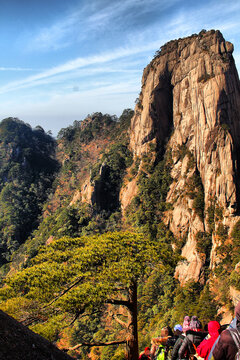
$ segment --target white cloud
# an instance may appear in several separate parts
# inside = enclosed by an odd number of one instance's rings
[[[72,43],[72,40],[69,39],[68,35],[71,35],[73,29],[79,21],[79,14],[80,13],[76,12],[51,25],[40,30],[38,34],[33,37],[28,45],[28,50],[54,50],[65,47]]]
[[[38,84],[39,81],[45,79],[49,79],[49,82],[51,82],[51,77],[56,75],[73,71],[80,68],[87,67],[91,65],[101,64],[106,63],[130,56],[156,49],[158,42],[153,42],[144,46],[128,48],[119,48],[112,51],[108,53],[104,53],[84,58],[80,57],[69,61],[65,63],[49,69],[45,71],[29,77],[9,83],[1,87],[0,88],[0,94],[1,94],[23,88],[31,87]]]
[[[29,68],[13,67],[0,67],[0,71],[36,71],[35,69]]]
[[[147,13],[153,11],[155,6],[159,7],[159,0],[147,0],[149,1],[141,0],[121,0],[119,1],[114,1],[110,2],[108,6],[101,9],[94,14],[89,16],[88,20],[89,24],[95,24],[95,26],[100,25],[106,24],[110,22],[114,22],[116,18],[121,18],[124,22],[124,17],[122,17],[123,14],[128,15],[129,13],[131,17],[134,18],[134,16]],[[161,0],[161,9],[162,11],[170,6],[174,3],[178,2],[180,0]],[[133,13],[130,9],[137,9],[137,12]]]
[[[121,26],[121,33],[125,31],[126,19],[130,20],[130,23],[134,22],[134,18],[149,12],[153,12],[155,8],[161,8],[161,13],[174,4],[181,1],[179,0],[150,0],[119,0],[109,1],[104,7],[104,4],[98,0],[93,0],[90,2],[86,1],[84,5],[81,5],[71,10],[70,14],[65,14],[61,19],[50,25],[39,30],[38,33],[30,37],[29,43],[27,47],[29,51],[54,50],[66,47],[72,44],[72,43],[81,41],[89,37],[91,33],[95,33],[101,29],[103,30],[110,26],[111,31]]]
[[[229,18],[224,19],[223,5],[213,1],[209,3],[208,12],[211,16],[205,17],[205,10],[206,4],[200,5],[194,9],[178,10],[173,16],[168,19],[163,31],[159,28],[159,24],[154,24],[140,32],[136,33],[131,33],[127,39],[128,46],[118,48],[91,56],[85,57],[79,57],[36,74],[16,81],[10,82],[0,87],[0,95],[8,92],[40,85],[54,84],[80,77],[96,74],[115,72],[117,66],[123,73],[122,65],[124,61],[126,67],[125,70],[131,72],[130,61],[136,61],[137,55],[141,54],[145,54],[145,61],[150,58],[149,52],[154,52],[167,41],[182,36],[190,35],[193,32],[198,32],[204,27],[208,29],[213,27],[218,28],[217,24],[221,23],[221,28],[232,34],[236,29],[237,25],[233,18],[232,24],[229,22]],[[87,19],[95,24],[103,20],[106,21],[116,14],[123,12],[131,6],[138,4],[142,12],[146,11],[144,0],[123,0],[120,2],[112,3],[103,11],[96,9],[92,16]],[[85,7],[77,12],[73,13],[63,22],[55,25],[56,29],[60,29],[59,33],[63,33],[75,23],[80,16],[89,9]],[[229,2],[226,12],[231,14],[240,9],[240,4]],[[167,6],[179,0],[173,0],[168,3],[164,0],[162,6]],[[56,30],[49,42],[53,41],[58,30]],[[239,56],[237,55],[236,63],[239,67]],[[70,84],[67,85],[71,87],[80,85]],[[157,0],[149,0],[154,4]],[[115,69],[110,67],[115,63]],[[220,15],[216,18],[213,14]],[[99,65],[107,65],[104,67]],[[82,74],[79,70],[82,69]]]

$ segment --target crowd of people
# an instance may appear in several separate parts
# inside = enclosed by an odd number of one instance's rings
[[[161,334],[157,338],[153,338],[151,342],[151,347],[146,347],[144,351],[140,354],[139,360],[182,360],[180,359],[198,360],[202,359],[207,360],[240,360],[240,301],[235,308],[235,317],[231,324],[224,325],[220,325],[218,321],[210,321],[204,329],[199,319],[195,316],[185,316],[182,326],[179,324],[175,325],[173,331],[168,325],[161,330]]]

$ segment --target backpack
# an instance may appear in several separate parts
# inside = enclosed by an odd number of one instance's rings
[[[229,328],[229,331],[234,341],[235,345],[236,345],[238,350],[235,356],[235,360],[240,360],[240,332],[236,329],[231,328],[230,330]]]
[[[208,357],[208,360],[214,360],[213,356],[213,352],[220,338],[220,335],[219,335],[214,344],[213,345],[213,346]],[[229,330],[237,328],[236,327],[236,316],[231,322],[228,327],[227,329]]]
[[[192,344],[195,351],[195,354],[193,355],[189,355],[194,357],[193,358],[193,359],[200,360],[204,360],[204,358],[202,358],[199,354],[198,356],[197,349],[197,348],[193,342]]]
[[[156,353],[155,358],[155,360],[164,360],[165,354],[165,347],[163,345],[159,345],[159,346]]]

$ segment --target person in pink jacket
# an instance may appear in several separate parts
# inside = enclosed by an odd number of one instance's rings
[[[206,339],[203,340],[197,348],[197,354],[206,360],[208,360],[208,357],[210,353],[212,347],[219,335],[220,328],[220,324],[216,321],[210,321],[208,324],[208,332],[210,337]]]

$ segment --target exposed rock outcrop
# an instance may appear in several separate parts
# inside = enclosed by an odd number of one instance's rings
[[[74,359],[58,349],[51,343],[37,334],[33,332],[5,313],[0,310],[0,359],[9,360],[51,360],[69,360]]]
[[[135,178],[126,184],[126,186],[121,189],[120,196],[120,197],[121,206],[123,213],[125,210],[130,204],[132,200],[137,194],[138,187],[137,186],[137,178]]]
[[[200,278],[202,265],[204,260],[196,251],[196,235],[200,232],[209,231],[208,208],[213,204],[222,210],[222,223],[230,227],[236,222],[237,205],[239,196],[239,191],[237,181],[239,174],[240,116],[240,83],[232,55],[233,45],[225,40],[220,32],[211,30],[207,32],[203,30],[200,34],[170,42],[163,46],[151,63],[143,71],[142,88],[131,124],[131,133],[130,146],[136,156],[140,156],[148,151],[150,143],[157,141],[158,149],[163,155],[167,145],[172,151],[173,162],[172,175],[173,181],[166,200],[172,204],[172,210],[167,212],[165,220],[177,238],[185,238],[186,242],[181,252],[188,260],[177,267],[176,274],[182,283],[192,278],[196,280]],[[189,188],[192,177],[199,177],[201,185],[193,196]],[[201,204],[200,191],[202,191],[202,208],[198,211]],[[215,246],[213,237],[213,248]]]

